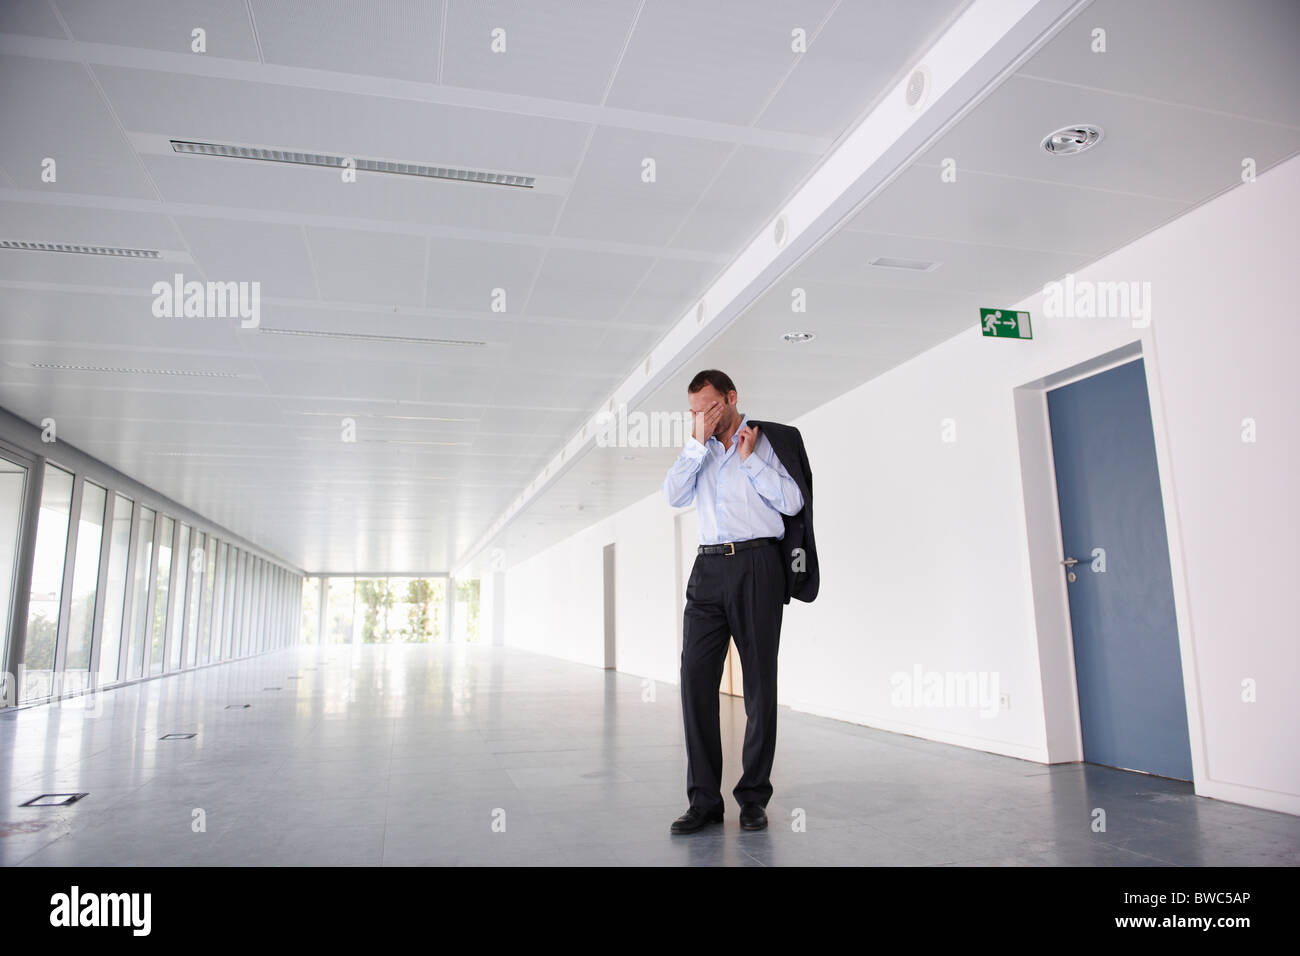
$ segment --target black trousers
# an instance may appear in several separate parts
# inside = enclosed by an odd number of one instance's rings
[[[743,773],[732,794],[739,803],[756,802],[766,807],[772,793],[770,777],[775,752],[777,721],[777,662],[785,583],[783,560],[776,544],[740,550],[733,555],[697,555],[687,586],[680,679],[684,729],[688,759],[687,788],[690,805],[709,811],[726,806],[721,793],[722,755],[720,728],[720,683],[730,641],[733,636],[741,659],[746,725],[742,757]]]

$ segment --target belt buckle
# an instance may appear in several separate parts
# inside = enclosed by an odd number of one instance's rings
[[[729,542],[725,545],[731,550],[722,552],[726,556],[731,556],[736,553],[735,548],[734,542]]]

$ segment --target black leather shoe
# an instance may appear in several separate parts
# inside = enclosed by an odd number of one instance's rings
[[[723,810],[707,812],[692,805],[685,813],[674,821],[671,826],[671,833],[676,834],[692,833],[699,830],[711,823],[723,823]]]
[[[757,802],[743,804],[740,813],[740,825],[743,830],[759,830],[767,828],[767,818],[764,807]]]

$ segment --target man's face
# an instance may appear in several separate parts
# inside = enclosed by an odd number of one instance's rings
[[[707,410],[715,402],[723,406],[720,418],[712,434],[720,439],[734,431],[734,425],[732,418],[734,411],[734,399],[736,394],[733,390],[729,395],[721,394],[712,384],[706,384],[700,391],[693,394],[688,394],[689,406],[693,413],[700,414]]]

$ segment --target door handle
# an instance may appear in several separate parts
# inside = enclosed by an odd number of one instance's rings
[[[1079,563],[1078,559],[1069,556],[1060,563],[1067,567],[1067,580],[1070,582],[1074,582],[1077,578],[1073,569],[1075,565]]]

